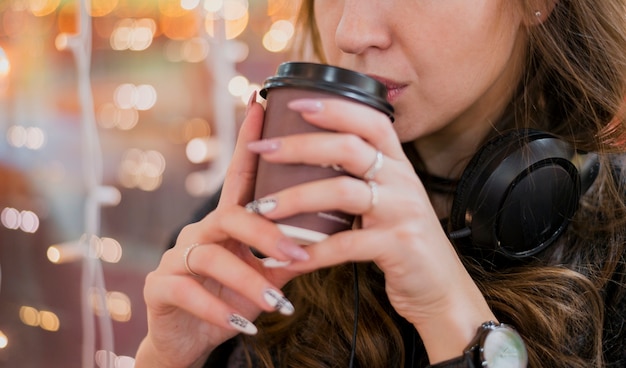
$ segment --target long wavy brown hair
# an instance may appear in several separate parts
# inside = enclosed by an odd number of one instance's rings
[[[601,160],[600,174],[586,195],[565,234],[553,245],[522,266],[489,271],[460,252],[466,266],[499,320],[514,325],[526,341],[529,353],[529,365],[533,367],[597,367],[626,365],[626,360],[625,284],[626,210],[622,152],[626,146],[624,98],[626,94],[626,1],[619,0],[519,0],[520,10],[533,15],[537,8],[553,10],[544,23],[528,28],[527,65],[520,80],[518,92],[507,110],[514,118],[505,120],[517,127],[530,127],[552,132],[582,149],[598,152]],[[355,269],[358,274],[359,301],[358,332],[355,349],[357,367],[401,367],[406,359],[415,359],[415,366],[427,366],[427,357],[418,337],[389,304],[384,288],[384,276],[372,263],[345,265],[318,271],[295,279],[284,289],[298,312],[291,318],[278,317],[274,314],[263,315],[258,322],[261,332],[256,338],[248,340],[263,367],[348,367],[355,314],[353,288]],[[313,0],[303,0],[299,15],[303,50],[320,61],[325,62],[313,13]]]

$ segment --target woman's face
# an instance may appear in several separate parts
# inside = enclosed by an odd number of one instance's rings
[[[389,98],[396,110],[396,121],[394,125],[402,141],[430,138],[431,142],[449,143],[452,137],[469,136],[480,139],[502,111],[519,78],[522,61],[525,38],[522,25],[522,17],[513,0],[315,0],[315,18],[320,34],[323,50],[329,64],[360,71],[385,81],[389,90]]]

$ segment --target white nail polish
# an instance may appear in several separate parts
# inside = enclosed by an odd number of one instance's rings
[[[283,296],[275,290],[271,289],[267,289],[264,294],[264,298],[269,305],[273,307],[283,315],[291,315],[294,313],[295,309],[293,305],[287,298]]]
[[[291,261],[280,261],[274,258],[270,257],[266,258],[262,260],[264,267],[269,268],[282,268],[287,266],[291,264]]]
[[[276,199],[270,198],[261,198],[248,203],[245,207],[248,212],[260,214],[265,214],[273,210],[277,207],[277,203]]]
[[[258,330],[256,326],[251,322],[245,318],[237,314],[231,314],[228,321],[230,325],[236,329],[241,332],[249,335],[253,335],[257,334]]]

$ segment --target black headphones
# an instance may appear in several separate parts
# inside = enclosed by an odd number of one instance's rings
[[[487,142],[470,161],[457,186],[450,217],[449,237],[459,246],[461,253],[478,254],[489,259],[504,256],[509,259],[522,259],[535,255],[552,243],[563,233],[577,209],[580,198],[590,187],[598,174],[599,162],[596,153],[579,153],[568,143],[548,133],[534,130],[511,130]]]

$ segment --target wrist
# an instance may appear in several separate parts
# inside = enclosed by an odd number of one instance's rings
[[[487,321],[498,321],[475,284],[472,282],[464,288],[459,288],[456,293],[450,293],[454,299],[443,303],[444,306],[439,309],[437,313],[414,324],[424,344],[431,364],[457,358],[464,352],[468,345],[475,337],[477,327]]]

